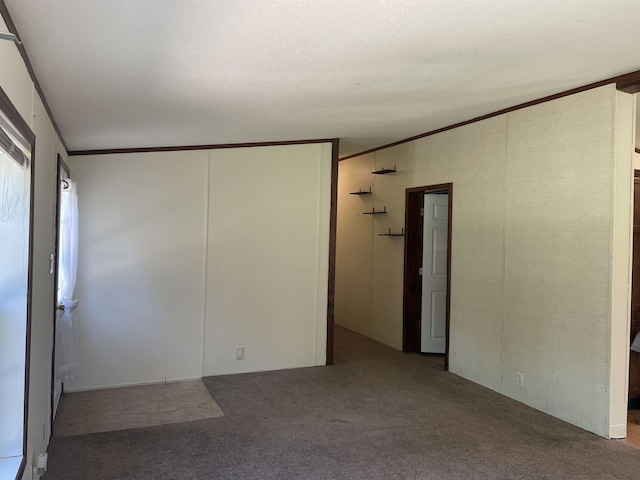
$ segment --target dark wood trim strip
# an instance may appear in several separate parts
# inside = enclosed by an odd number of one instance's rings
[[[303,140],[279,141],[262,142],[221,144],[201,145],[170,146],[158,147],[123,148],[111,149],[86,150],[69,151],[68,156],[100,155],[161,152],[200,150],[227,149],[234,148],[245,148],[267,146],[280,146],[306,144],[321,143],[331,143],[336,139],[307,139]]]
[[[623,92],[634,94],[640,92],[640,71],[635,71],[610,79],[615,81],[617,89]]]
[[[613,83],[615,83],[618,90],[628,93],[635,93],[640,92],[640,70],[593,83],[520,104],[468,120],[417,135],[404,139],[340,158],[341,161],[367,154],[430,136],[467,125],[518,110],[564,97]]]
[[[636,153],[640,154],[640,148],[635,148],[635,153]]]
[[[47,101],[45,96],[23,44],[15,44],[24,62],[33,83],[36,91],[39,95],[51,122],[65,150],[67,150],[67,146]],[[0,14],[4,20],[10,33],[15,34],[19,39],[21,38],[13,21],[4,0],[0,0]]]
[[[427,186],[415,187],[408,188],[405,190],[409,193],[419,192],[424,193],[430,192],[431,193],[445,192],[450,193],[449,191],[452,184],[450,183],[445,183],[441,184],[436,184]]]
[[[327,327],[326,365],[333,365],[334,361],[334,327],[335,293],[336,259],[337,237],[337,210],[338,188],[338,169],[339,147],[339,139],[333,139],[332,145],[331,184],[330,217],[329,250],[328,283]]]
[[[452,227],[453,201],[453,183],[447,184],[448,202],[448,228],[447,251],[447,283],[446,306],[446,345],[444,363],[444,370],[449,371],[450,334],[451,291],[452,242],[453,231]]]

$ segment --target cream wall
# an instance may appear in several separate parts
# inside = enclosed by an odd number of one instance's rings
[[[204,307],[203,285],[206,196],[208,151],[193,151],[69,157],[71,176],[77,183],[79,206],[78,273],[75,296],[80,300],[76,313],[79,363],[78,380],[64,385],[66,391],[200,377],[202,366],[202,322]]]
[[[201,377],[205,375],[308,366],[325,364],[331,151],[330,143],[271,147],[70,157],[72,176],[78,183],[80,227],[78,276],[76,294],[79,301],[77,312],[80,369],[78,381],[66,385],[67,391]],[[235,346],[245,346],[245,360],[235,360]]]
[[[27,480],[40,477],[32,474],[32,464],[37,455],[46,451],[50,436],[51,364],[53,328],[54,280],[50,272],[50,256],[55,250],[55,218],[54,211],[56,191],[56,160],[58,152],[66,160],[66,152],[45,110],[42,102],[34,87],[25,65],[16,47],[12,42],[0,42],[0,85],[36,136],[34,175],[34,240],[32,292],[33,298],[32,310],[31,343],[27,446],[27,465],[22,479]],[[0,17],[0,31],[8,31],[4,22]]]
[[[620,93],[611,85],[519,110],[340,163],[336,311],[336,322],[396,348],[401,348],[402,322],[403,242],[376,235],[390,227],[395,230],[403,226],[405,188],[453,182],[453,195],[450,360],[450,371],[602,436],[620,436],[624,426],[619,426],[622,395],[628,346],[628,316],[624,312],[628,307],[629,221],[631,194],[631,153],[633,113],[632,96]],[[373,219],[359,217],[358,197],[347,195],[350,187],[376,181],[372,201],[387,207],[389,213]],[[373,244],[368,262],[363,257],[353,266],[344,252],[356,251],[360,241],[364,252]],[[377,168],[397,166],[398,173],[372,178],[370,165]],[[344,287],[369,282],[373,295]],[[372,315],[361,314],[357,322],[349,317],[355,306],[364,313],[371,304]],[[525,374],[525,388],[516,386],[516,370]],[[355,233],[366,228],[357,222],[367,222],[372,235]],[[614,269],[610,258],[615,257],[618,266]]]
[[[204,375],[212,375],[322,365],[326,360],[329,224],[331,176],[331,144],[318,144],[215,150],[211,151],[209,193],[207,286],[205,336]],[[244,360],[236,360],[236,346],[244,346]]]

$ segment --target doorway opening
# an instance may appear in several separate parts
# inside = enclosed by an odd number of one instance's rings
[[[56,232],[55,235],[55,253],[53,257],[54,283],[54,305],[53,328],[53,338],[56,339],[56,327],[58,312],[58,298],[59,282],[58,278],[59,272],[59,255],[60,235],[61,231],[60,224],[60,212],[61,196],[64,183],[70,176],[70,169],[58,153],[57,158],[56,202],[55,219]],[[55,368],[56,362],[56,343],[54,340],[52,353],[51,390],[51,431],[53,431],[53,424],[57,411],[58,404],[62,393],[62,383],[56,376]]]
[[[78,364],[75,340],[74,311],[78,303],[74,298],[74,291],[76,280],[77,257],[78,220],[76,183],[70,178],[70,169],[58,154],[56,214],[56,253],[54,258],[54,287],[55,291],[54,326],[54,346],[52,356],[51,389],[51,426],[53,432],[53,425],[64,388],[64,383],[75,379]]]
[[[628,410],[627,435],[625,442],[634,446],[640,447],[640,401],[640,281],[640,170],[634,169],[633,219],[632,226],[633,230],[631,307],[630,330],[630,346],[628,376]]]
[[[453,183],[410,188],[406,190],[404,276],[403,299],[403,351],[417,353],[444,353],[444,369],[449,370],[449,347],[450,313],[452,207]]]

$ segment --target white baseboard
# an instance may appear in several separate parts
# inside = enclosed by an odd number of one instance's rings
[[[626,422],[625,424],[611,425],[609,431],[609,438],[612,439],[621,439],[626,437],[627,435],[627,427]]]

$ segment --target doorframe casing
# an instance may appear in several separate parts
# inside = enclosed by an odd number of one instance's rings
[[[339,159],[339,150],[340,140],[337,138],[331,141],[332,146],[331,161],[330,207],[329,232],[328,273],[327,317],[326,334],[326,358],[325,365],[334,365],[335,307],[335,289],[336,267],[337,237],[338,181]]]
[[[444,365],[444,369],[448,371],[449,365],[450,308],[451,290],[451,259],[452,225],[453,183],[445,183],[426,186],[407,188],[405,200],[405,227],[403,299],[403,352],[420,353],[422,289],[422,278],[419,274],[419,270],[422,266],[423,254],[423,223],[424,219],[419,212],[424,206],[424,195],[428,193],[448,193],[448,199],[447,273],[446,309],[446,331]]]

